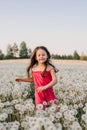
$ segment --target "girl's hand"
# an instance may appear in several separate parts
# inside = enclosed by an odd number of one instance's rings
[[[15,81],[20,82],[21,82],[21,79],[20,78],[16,78]]]
[[[40,92],[44,90],[43,87],[38,87],[38,92]]]
[[[38,92],[44,91],[46,89],[45,86],[43,87],[38,87]]]

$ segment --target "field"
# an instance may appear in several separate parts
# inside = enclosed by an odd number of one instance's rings
[[[72,64],[70,65],[76,64],[83,65],[87,65],[87,61],[75,60],[51,60],[55,63],[60,64]],[[14,63],[19,62],[24,63],[28,63],[29,60],[27,59],[19,59],[17,60],[0,60],[0,63]]]
[[[58,105],[53,104],[45,110],[42,109],[42,105],[37,106],[39,110],[36,110],[34,103],[34,88],[33,84],[27,83],[23,83],[25,82],[19,83],[15,82],[15,78],[18,77],[23,77],[27,76],[26,71],[29,62],[28,58],[24,60],[8,60],[0,61],[0,130],[87,130],[87,61],[83,61],[65,60],[54,60],[52,61],[59,70],[58,74],[57,72],[58,81],[57,85],[54,86],[54,90],[56,94],[57,100]]]

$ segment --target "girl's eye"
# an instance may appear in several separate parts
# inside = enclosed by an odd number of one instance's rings
[[[43,55],[37,55],[40,56],[45,56],[45,54],[41,54]]]

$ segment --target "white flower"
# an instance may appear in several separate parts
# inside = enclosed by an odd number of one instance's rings
[[[74,104],[74,108],[77,109],[78,109],[78,104]]]
[[[8,116],[6,113],[2,113],[1,115],[0,113],[0,121],[5,121]]]
[[[1,110],[4,106],[4,103],[0,103],[0,108]]]
[[[29,120],[29,124],[30,128],[34,127],[37,123],[38,118],[31,117]]]
[[[49,117],[52,122],[55,120],[55,115],[50,115]]]
[[[26,100],[25,99],[24,104],[33,104],[33,99],[30,98]]]
[[[53,112],[51,113],[56,112],[57,108],[57,106],[53,104],[53,105],[49,107],[49,113],[51,112]]]
[[[45,125],[43,124],[45,123],[43,118],[39,117],[37,120],[37,124],[39,124],[41,126]]]
[[[81,104],[80,102],[78,106],[80,107],[78,108],[80,108],[84,107],[83,106],[82,102]]]
[[[46,130],[48,130],[49,127],[53,125],[52,121],[48,118],[45,123],[44,125],[45,129]]]
[[[83,110],[85,112],[87,112],[87,107],[84,107]]]
[[[22,121],[21,123],[21,127],[22,127],[26,129],[28,127],[29,129],[29,122],[27,121]]]
[[[47,129],[48,130],[58,130],[54,125],[50,125]]]
[[[13,114],[13,108],[8,108],[7,111],[8,114]]]
[[[56,123],[55,125],[57,129],[58,130],[62,130],[62,124],[60,123]]]
[[[36,107],[37,110],[42,110],[43,108],[43,104],[37,104]]]
[[[82,118],[82,119],[85,123],[87,126],[87,114],[83,114],[81,118]]]
[[[55,116],[58,120],[59,119],[62,117],[62,113],[61,112],[57,112]]]
[[[25,106],[27,107],[25,108],[31,111],[34,111],[35,107],[35,106],[36,105],[32,104],[27,103]]]
[[[31,127],[29,130],[41,130],[41,126],[40,128],[39,124],[35,124],[37,125]]]
[[[64,111],[68,110],[68,106],[66,105],[61,105],[60,110],[60,112],[64,112]]]
[[[72,125],[70,126],[71,130],[82,130],[82,128],[78,122],[74,121]]]

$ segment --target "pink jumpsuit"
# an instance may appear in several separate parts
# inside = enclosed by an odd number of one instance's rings
[[[48,102],[52,100],[55,100],[56,98],[56,97],[53,90],[53,86],[43,91],[39,92],[38,93],[37,88],[42,86],[43,87],[50,82],[51,82],[52,78],[50,72],[50,70],[49,70],[45,72],[45,76],[42,76],[42,71],[32,71],[32,75],[34,80],[35,88],[35,102],[36,106],[38,104],[43,104],[44,101]]]

